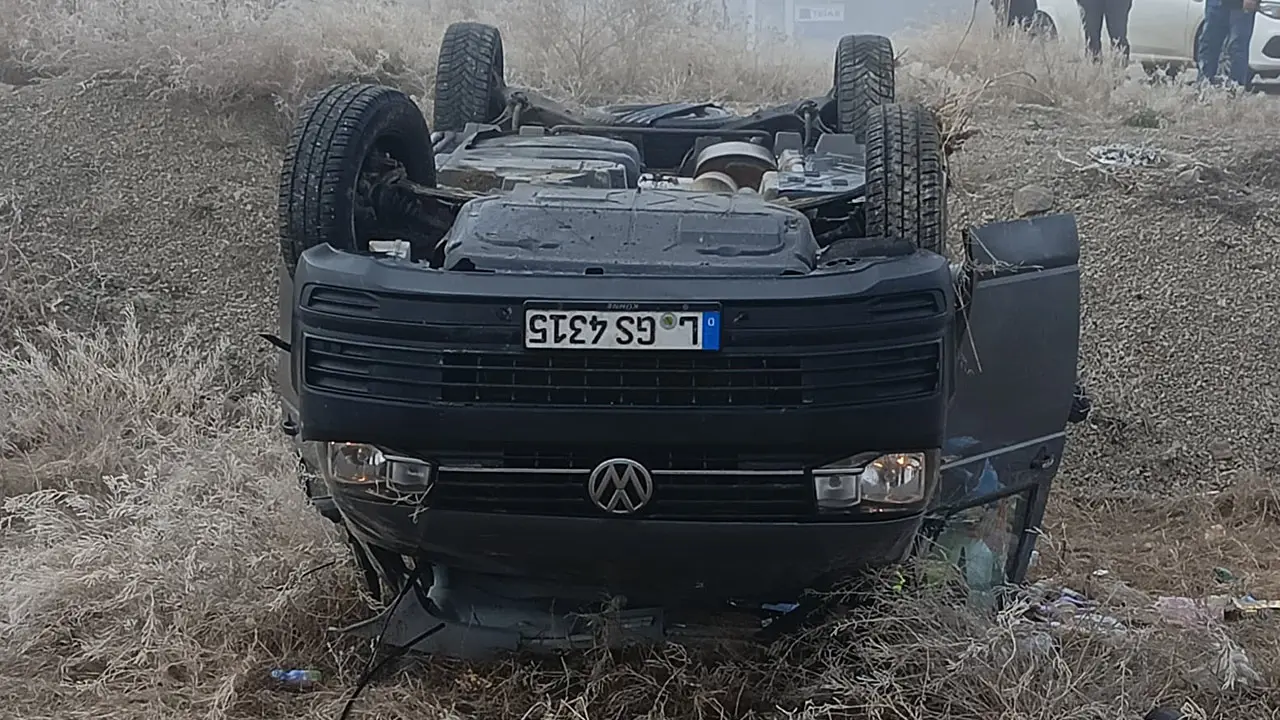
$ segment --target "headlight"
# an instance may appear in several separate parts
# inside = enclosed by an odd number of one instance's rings
[[[1280,3],[1274,2],[1265,2],[1260,3],[1258,12],[1268,17],[1275,19],[1280,19]]]
[[[925,499],[929,484],[929,473],[936,472],[936,464],[929,461],[931,453],[913,452],[880,455],[864,454],[833,463],[813,471],[816,497],[819,509],[830,510],[847,509],[864,503],[867,510],[887,509],[920,503]]]
[[[412,458],[388,455],[375,446],[357,443],[327,443],[325,471],[329,479],[341,482],[361,484],[383,484],[404,492],[424,492],[431,489],[433,481],[433,469],[430,463]]]

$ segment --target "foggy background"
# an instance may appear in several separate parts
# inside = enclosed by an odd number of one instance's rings
[[[755,27],[757,31],[782,34],[802,43],[820,43],[825,46],[850,33],[869,33],[893,36],[901,32],[947,23],[965,23],[974,15],[981,25],[995,20],[990,0],[723,0],[723,6],[729,15],[739,17],[747,28]]]
[[[974,0],[847,0],[846,12],[855,16],[849,19],[862,28],[861,32],[881,34],[891,34],[906,29],[937,24],[941,22],[967,22],[974,11]],[[983,19],[983,11],[991,12],[990,0],[977,0],[979,19]]]

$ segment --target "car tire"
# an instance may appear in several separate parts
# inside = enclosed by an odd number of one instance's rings
[[[868,120],[866,146],[866,172],[865,229],[867,237],[904,238],[919,248],[944,255],[947,224],[945,156],[940,132],[935,115],[921,104],[889,104],[873,108]]]
[[[837,47],[833,77],[833,91],[836,107],[836,132],[844,134],[852,134],[859,143],[865,141],[868,118],[875,107],[895,102],[896,86],[894,49],[890,38],[879,35],[861,35],[855,34],[842,37]]]
[[[383,154],[400,164],[409,180],[428,186],[435,186],[435,167],[429,128],[420,109],[407,95],[395,89],[374,84],[352,83],[333,86],[312,99],[302,110],[288,144],[282,168],[278,203],[281,255],[291,277],[302,254],[315,245],[327,244],[340,251],[367,252],[367,241],[357,232],[357,188],[361,173],[370,157]]]
[[[461,132],[467,123],[488,123],[501,115],[505,108],[505,100],[502,92],[505,87],[504,50],[501,35],[497,28],[480,23],[460,22],[448,26],[440,48],[435,82],[433,126],[439,132]]]

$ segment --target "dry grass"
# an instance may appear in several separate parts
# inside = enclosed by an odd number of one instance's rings
[[[478,17],[503,26],[511,78],[574,99],[686,95],[747,103],[826,90],[830,55],[768,42],[752,53],[709,4],[689,0],[585,0],[280,2],[240,0],[0,0],[0,76],[14,82],[63,74],[67,80],[11,92],[32,115],[14,146],[31,148],[30,175],[7,176],[0,192],[0,543],[0,685],[9,715],[27,718],[332,718],[367,649],[334,642],[324,628],[365,612],[339,537],[304,505],[275,427],[275,404],[256,361],[243,363],[245,322],[234,319],[211,338],[202,300],[217,285],[243,285],[217,302],[270,305],[268,252],[249,254],[246,268],[224,261],[231,248],[269,235],[271,144],[253,135],[242,109],[268,100],[287,111],[307,92],[335,79],[374,78],[421,93],[432,81],[437,41],[447,21]],[[1190,703],[1209,717],[1273,717],[1280,685],[1280,635],[1270,623],[1188,629],[1149,624],[1130,593],[1111,610],[1135,625],[1121,637],[982,617],[935,590],[883,595],[876,609],[851,612],[805,637],[768,648],[713,653],[673,645],[643,653],[592,652],[549,664],[516,658],[484,666],[440,661],[371,690],[362,717],[593,718],[1112,718],[1137,716],[1155,703]],[[971,221],[1004,214],[1005,184],[1052,177],[1085,224],[1120,213],[1150,224],[1181,207],[1170,227],[1217,211],[1192,196],[1161,206],[1162,190],[1061,169],[1047,149],[1078,157],[1081,143],[1116,138],[1199,147],[1202,138],[1241,135],[1274,112],[1276,102],[1126,81],[1118,69],[1084,63],[1075,51],[977,28],[942,28],[903,42],[903,91],[940,109],[953,139],[974,138],[956,154],[958,218]],[[1279,498],[1264,480],[1238,481],[1222,493],[1096,500],[1095,469],[1109,468],[1108,482],[1135,473],[1134,444],[1168,436],[1125,436],[1126,427],[1175,427],[1171,411],[1129,395],[1161,361],[1143,355],[1151,333],[1110,337],[1184,302],[1173,290],[1153,291],[1122,248],[1089,241],[1085,357],[1099,383],[1103,424],[1082,432],[1048,525],[1038,572],[1074,587],[1105,593],[1093,571],[1105,569],[1153,595],[1218,593],[1212,568],[1228,565],[1242,580],[1231,592],[1280,593]],[[210,286],[161,283],[146,293],[200,320],[197,330],[170,332],[93,302],[90,330],[66,330],[84,275],[128,298],[141,291],[149,256],[137,247],[191,264],[162,266],[163,273],[217,270]],[[332,678],[327,689],[301,696],[277,693],[263,681],[267,667],[320,667]],[[1211,156],[1263,193],[1272,184],[1274,145],[1254,157]],[[42,145],[84,122],[123,144],[83,160],[70,136],[57,148]],[[205,178],[155,169],[176,157],[236,165],[234,183],[201,165]],[[101,173],[84,215],[58,172]],[[1240,666],[1218,662],[1241,648],[1262,677],[1242,686]],[[1252,217],[1232,232],[1264,242],[1274,227]],[[190,259],[189,238],[224,243],[216,257]],[[1213,375],[1251,372],[1248,357],[1227,354]],[[1143,471],[1194,476],[1204,466],[1195,459]],[[128,145],[129,126],[152,117],[144,145]],[[1133,298],[1142,291],[1167,304],[1150,310]],[[1220,389],[1226,414],[1239,399]],[[1264,456],[1266,434],[1248,435]],[[127,237],[127,253],[105,243]],[[128,209],[128,234],[114,223]]]
[[[30,279],[29,264],[17,247],[15,240],[22,226],[22,213],[16,193],[0,194],[0,237],[3,241],[3,251],[0,255],[0,293],[3,300],[0,304],[0,328],[8,329],[26,326],[42,316],[38,294],[34,293]]]
[[[2,674],[7,697],[19,700],[22,717],[71,716],[59,696],[130,698],[136,713],[222,714],[237,704],[240,686],[283,657],[311,657],[323,651],[322,622],[351,610],[350,577],[335,569],[303,582],[304,570],[334,560],[336,550],[327,523],[310,514],[288,477],[295,461],[265,431],[277,416],[274,402],[262,391],[230,403],[223,373],[226,342],[191,336],[174,340],[144,335],[130,316],[120,328],[84,335],[49,329],[0,352],[0,395],[5,409],[2,472],[6,493],[3,522],[5,549],[0,584],[4,604]]]
[[[662,94],[705,96],[727,100],[796,95],[818,88],[829,73],[827,53],[816,64],[806,54],[770,46],[755,54],[742,52],[743,37],[723,31],[725,20],[708,3],[691,0],[519,0],[465,3],[447,0],[233,0],[225,3],[202,0],[1,0],[0,46],[7,49],[11,77],[33,77],[69,73],[85,78],[100,74],[138,78],[165,90],[174,90],[222,104],[268,97],[291,106],[307,93],[338,79],[361,78],[391,83],[419,95],[433,83],[438,40],[448,22],[464,18],[485,20],[505,29],[512,80],[571,99]]]
[[[1096,122],[1120,121],[1145,127],[1187,126],[1193,129],[1216,126],[1261,127],[1274,113],[1274,102],[1264,97],[1227,98],[1225,91],[1193,87],[1184,83],[1148,81],[1136,67],[1125,67],[1113,57],[1100,65],[1086,61],[1079,49],[1057,41],[1031,41],[1022,33],[995,31],[978,21],[968,25],[937,28],[900,38],[901,59],[906,77],[905,92],[936,108],[948,133],[954,136],[972,128],[975,114],[984,106],[1013,104],[1064,110]]]

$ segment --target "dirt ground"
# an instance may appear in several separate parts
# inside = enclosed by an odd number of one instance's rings
[[[1082,372],[1096,400],[1091,421],[1074,430],[1034,570],[1038,579],[1091,594],[1128,628],[1113,634],[1068,625],[1049,632],[1007,616],[992,620],[930,593],[886,596],[874,613],[859,611],[776,647],[714,652],[676,646],[631,653],[590,652],[547,663],[518,657],[484,665],[439,661],[380,683],[362,697],[353,718],[1137,718],[1154,704],[1188,705],[1189,717],[1279,717],[1280,637],[1276,619],[1177,626],[1151,611],[1158,596],[1280,596],[1280,495],[1276,489],[1280,396],[1274,370],[1279,348],[1280,138],[1273,129],[1280,98],[1205,97],[1120,83],[1098,92],[1092,72],[1046,52],[1007,42],[961,51],[912,47],[903,58],[904,91],[937,107],[952,131],[973,130],[952,157],[954,222],[959,226],[1011,216],[1015,190],[1034,183],[1049,191],[1056,210],[1077,214],[1083,245]],[[304,507],[279,438],[265,371],[271,350],[256,335],[275,326],[275,190],[292,95],[222,92],[242,79],[191,73],[159,84],[127,73],[73,72],[77,56],[62,52],[58,75],[0,92],[0,367],[0,600],[0,691],[6,716],[29,718],[334,718],[369,649],[334,640],[326,630],[368,612],[334,531]],[[320,691],[296,695],[270,688],[265,671],[275,666],[318,667],[330,678]],[[1157,149],[1163,162],[1151,168],[1099,167],[1089,149],[1118,143]],[[761,69],[730,100],[804,87],[806,82]],[[666,88],[688,89],[695,73],[678,65],[651,74]],[[530,51],[529,77],[565,71]],[[582,75],[581,93],[608,91],[605,81]],[[934,37],[939,47],[957,38],[951,28]]]

